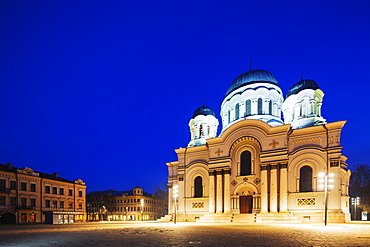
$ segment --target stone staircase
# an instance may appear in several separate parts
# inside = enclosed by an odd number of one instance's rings
[[[256,214],[234,214],[232,218],[232,222],[237,223],[252,223],[256,222]]]
[[[198,219],[197,218],[196,222],[203,223],[230,223],[232,222],[233,214],[231,213],[219,214],[215,213],[217,214],[206,214]]]
[[[171,222],[173,220],[173,216],[172,214],[168,214],[164,216],[159,219],[157,219],[157,222]]]
[[[257,214],[256,217],[256,223],[274,223],[278,224],[283,223],[301,223],[302,221],[303,220],[299,220],[298,217],[294,216],[290,213],[265,213],[261,214]]]

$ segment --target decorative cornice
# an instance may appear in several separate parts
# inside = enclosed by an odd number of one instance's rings
[[[278,164],[271,164],[270,166],[270,170],[276,170],[278,168]]]
[[[216,175],[223,175],[223,170],[216,170]]]
[[[231,175],[231,169],[224,169],[224,174],[228,174]]]
[[[262,165],[260,166],[261,170],[261,171],[265,171],[266,170],[267,172],[268,168],[268,165]]]
[[[330,160],[330,167],[338,167],[340,164],[340,160]]]
[[[288,162],[283,162],[278,165],[280,165],[280,169],[287,169],[288,167]]]
[[[234,141],[230,149],[230,151],[233,150],[234,147],[241,142],[246,141],[251,141],[259,145],[260,147],[260,142],[255,138],[251,136],[244,136],[242,137],[241,137]]]
[[[315,138],[311,138],[303,139],[295,140],[294,139],[293,144],[302,143],[313,142],[317,141],[321,141],[321,137],[313,137]]]

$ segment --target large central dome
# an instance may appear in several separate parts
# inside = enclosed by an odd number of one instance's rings
[[[250,84],[257,82],[264,82],[271,83],[278,86],[278,83],[276,78],[269,72],[265,70],[257,69],[255,70],[251,70],[244,73],[238,76],[231,84],[227,91],[225,96],[226,96],[234,90],[242,86]]]

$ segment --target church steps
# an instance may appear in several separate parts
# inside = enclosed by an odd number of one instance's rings
[[[169,222],[173,221],[173,216],[172,214],[168,214],[164,216],[159,219],[157,219],[157,222]]]

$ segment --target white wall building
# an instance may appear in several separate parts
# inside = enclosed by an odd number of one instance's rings
[[[169,173],[168,182],[170,187],[169,194],[173,194],[172,187],[178,184],[179,194],[178,201],[175,205],[173,196],[169,197],[169,212],[174,213],[176,206],[177,221],[230,222],[272,222],[279,221],[302,222],[324,222],[325,191],[320,186],[319,173],[333,174],[333,187],[328,190],[328,222],[345,222],[350,220],[348,189],[350,174],[346,162],[347,158],[341,153],[340,134],[345,121],[329,123],[321,116],[321,107],[324,94],[315,81],[302,79],[291,87],[285,100],[277,80],[270,72],[263,70],[250,70],[237,77],[231,84],[221,105],[222,133],[217,137],[218,120],[213,110],[204,105],[195,111],[189,123],[191,137],[187,148],[175,149],[179,160],[167,163]],[[281,117],[283,111],[284,122]]]

